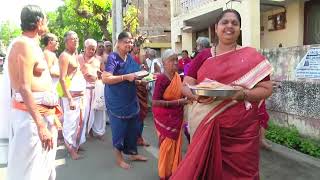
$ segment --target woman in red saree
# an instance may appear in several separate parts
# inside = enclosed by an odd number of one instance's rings
[[[183,94],[187,96],[190,100],[195,100],[188,113],[189,125],[191,129],[194,129],[193,135],[185,157],[171,178],[174,180],[197,180],[201,179],[206,180],[259,180],[259,135],[260,123],[258,115],[259,102],[272,94],[272,85],[268,78],[272,69],[270,63],[259,53],[254,48],[238,46],[236,42],[240,34],[241,18],[239,12],[229,9],[222,12],[216,22],[215,29],[218,39],[218,43],[212,48],[212,52],[213,57],[207,59],[197,71],[197,78],[195,79],[188,77],[184,79],[184,84],[188,83],[194,85],[201,82],[206,78],[217,81],[224,84],[241,86],[243,89],[230,98],[220,100],[207,97],[199,97],[192,95],[190,89],[186,86],[183,87]]]
[[[172,173],[176,170],[181,159],[181,149],[182,141],[181,130],[183,119],[183,106],[188,101],[182,97],[182,83],[179,75],[177,72],[178,68],[177,67],[178,62],[177,55],[173,50],[169,49],[164,52],[163,60],[164,68],[164,73],[157,76],[153,98],[153,112],[155,124],[159,140],[159,153],[158,170],[160,179],[168,179]]]

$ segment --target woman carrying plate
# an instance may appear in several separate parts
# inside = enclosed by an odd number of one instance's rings
[[[212,57],[203,62],[196,71],[197,77],[194,78],[187,75],[196,73],[189,70],[184,80],[183,94],[193,101],[193,105],[188,114],[189,126],[195,130],[191,140],[188,150],[184,159],[180,164],[176,172],[172,175],[171,179],[176,180],[184,179],[185,180],[195,179],[240,180],[259,180],[259,136],[260,122],[258,114],[259,102],[269,97],[272,93],[272,84],[269,77],[272,70],[270,63],[258,52],[254,48],[248,47],[240,47],[237,43],[240,34],[241,22],[240,14],[236,11],[231,9],[227,9],[218,16],[215,26],[215,31],[217,35],[218,41],[212,49]],[[192,94],[189,88],[186,84],[195,85],[207,78],[228,85],[236,85],[242,88],[231,97],[220,100],[209,97],[200,97]]]
[[[140,110],[137,95],[135,81],[137,78],[136,72],[140,71],[140,66],[135,61],[129,53],[132,47],[131,34],[127,32],[121,32],[118,37],[116,48],[116,52],[114,52],[109,55],[105,70],[102,75],[102,81],[106,84],[105,89],[105,101],[108,112],[112,134],[112,138],[117,164],[122,168],[126,169],[130,168],[130,165],[124,161],[122,153],[129,155],[131,160],[136,161],[145,161],[148,159],[142,155],[138,155],[137,148],[137,140],[139,128],[139,112]]]

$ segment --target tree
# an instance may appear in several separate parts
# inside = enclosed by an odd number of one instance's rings
[[[49,27],[50,32],[54,33],[59,37],[61,46],[58,51],[64,50],[64,46],[63,37],[64,33],[70,30],[76,31],[79,37],[80,45],[80,49],[83,49],[83,41],[88,38],[93,38],[97,40],[107,39],[111,40],[112,26],[112,22],[110,16],[111,16],[112,0],[65,0],[64,5],[60,7],[54,12],[48,13],[48,18],[50,22]],[[123,19],[124,26],[124,30],[130,31],[133,35],[137,34],[137,29],[139,26],[139,21],[138,16],[141,12],[134,6],[130,5],[127,10],[125,15]]]
[[[0,24],[0,39],[4,45],[5,46],[7,47],[12,39],[20,35],[21,35],[21,29],[8,21],[6,21]]]
[[[112,0],[70,0],[70,3],[74,5],[74,10],[76,11],[77,15],[83,18],[92,20],[96,22],[99,26],[101,31],[103,32],[104,38],[108,39],[112,38],[108,30],[108,26],[111,15]]]
[[[124,17],[123,18],[123,24],[124,30],[131,32],[134,35],[138,34],[137,29],[138,31],[139,23],[139,19],[138,17],[141,12],[133,5],[129,5],[129,6],[126,12]]]
[[[76,31],[79,37],[80,45],[80,49],[83,49],[83,41],[88,38],[92,38],[97,40],[101,40],[104,37],[108,39],[110,38],[110,29],[109,18],[106,12],[102,13],[97,13],[103,9],[107,9],[111,10],[111,0],[84,0],[79,3],[78,0],[64,0],[65,4],[57,9],[55,12],[48,13],[48,18],[50,22],[49,27],[50,32],[54,33],[59,37],[61,46],[58,51],[64,50],[64,46],[63,37],[64,33],[70,30]]]

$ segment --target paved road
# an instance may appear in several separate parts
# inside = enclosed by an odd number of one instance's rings
[[[129,170],[122,170],[115,165],[112,151],[110,127],[107,127],[107,132],[105,136],[105,141],[103,142],[96,140],[89,140],[83,147],[87,150],[83,152],[82,151],[83,159],[75,161],[71,160],[63,146],[60,146],[57,155],[57,180],[69,180],[73,179],[78,180],[100,180],[102,179],[111,180],[115,179],[120,180],[128,180],[126,179],[135,180],[158,180],[157,171],[157,154],[158,152],[156,135],[154,129],[151,115],[150,114],[146,121],[144,133],[144,136],[152,146],[145,148],[139,147],[139,153],[146,155],[150,160],[147,162],[131,162],[133,167]],[[314,166],[304,163],[293,161],[270,151],[262,151],[261,156],[261,180],[318,180],[320,176],[320,169]],[[2,176],[0,172],[0,179],[3,179],[3,172],[5,168],[1,166]],[[184,143],[183,152],[185,152],[187,145]]]

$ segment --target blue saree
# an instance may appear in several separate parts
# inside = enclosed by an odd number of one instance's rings
[[[105,100],[111,126],[113,146],[120,151],[126,154],[134,155],[137,154],[137,142],[139,127],[139,112],[140,110],[137,95],[136,87],[135,82],[124,81],[119,83],[111,85],[107,84],[105,86]],[[123,75],[139,71],[140,67],[129,54],[125,62],[115,51],[109,55],[105,71],[109,72],[116,76]]]

